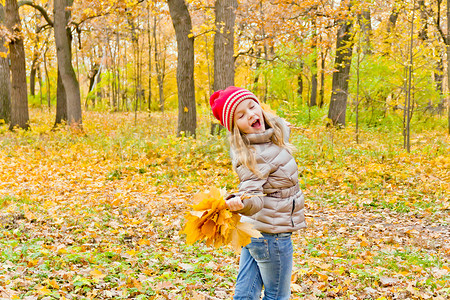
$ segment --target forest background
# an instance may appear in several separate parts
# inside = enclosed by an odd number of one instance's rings
[[[226,135],[213,119],[207,102],[212,92],[233,84],[251,89],[263,103],[293,124],[291,142],[295,145],[301,185],[307,197],[308,228],[294,237],[295,264],[292,288],[294,299],[447,299],[450,293],[449,234],[450,162],[448,75],[449,29],[448,4],[442,0],[422,1],[218,1],[27,1],[0,0],[0,219],[0,297],[8,299],[231,299],[238,256],[228,248],[213,249],[202,244],[187,245],[180,231],[194,194],[212,187],[225,187],[229,192],[237,188],[238,181],[230,165]]]

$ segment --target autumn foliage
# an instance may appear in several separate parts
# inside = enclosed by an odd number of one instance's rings
[[[214,245],[217,248],[223,245],[231,244],[233,248],[236,252],[240,251],[240,248],[250,243],[252,237],[257,237],[262,236],[257,230],[253,229],[251,224],[241,222],[239,214],[230,211],[226,206],[224,198],[224,191],[212,187],[209,191],[197,193],[194,197],[195,204],[193,206],[193,211],[187,213],[186,217],[187,222],[182,233],[187,234],[186,242],[191,245],[197,241],[205,240],[208,246]]]

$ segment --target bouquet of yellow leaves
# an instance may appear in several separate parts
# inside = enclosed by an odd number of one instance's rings
[[[197,193],[194,197],[195,205],[193,205],[193,211],[187,213],[186,216],[187,221],[182,232],[187,235],[186,242],[193,245],[196,241],[206,240],[206,244],[209,246],[213,245],[217,248],[223,245],[230,244],[236,252],[240,251],[241,246],[245,246],[251,242],[251,237],[261,237],[260,232],[254,229],[251,224],[240,221],[240,215],[227,209],[224,198],[224,191],[213,187],[209,191]],[[240,197],[245,199],[245,195]]]

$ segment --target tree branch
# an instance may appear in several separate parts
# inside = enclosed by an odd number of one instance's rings
[[[39,11],[47,22],[48,22],[49,25],[53,27],[53,22],[48,15],[46,10],[42,7],[41,6],[34,3],[33,2],[33,1],[26,0],[22,0],[18,2],[18,7],[20,7],[24,5],[27,5],[32,7]]]
[[[198,35],[193,35],[194,40],[195,39],[203,35],[213,32],[215,32],[215,30],[213,29],[209,29],[211,30],[207,30],[197,34]]]
[[[36,30],[36,33],[39,33],[45,29],[49,27],[51,28],[52,26],[53,28],[52,24],[48,24],[49,23],[42,25],[43,26],[39,26]]]

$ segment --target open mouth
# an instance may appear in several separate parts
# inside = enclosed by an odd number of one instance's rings
[[[259,119],[255,120],[252,124],[251,127],[257,128],[261,126],[260,120]]]

